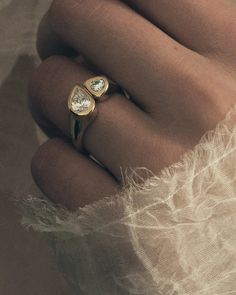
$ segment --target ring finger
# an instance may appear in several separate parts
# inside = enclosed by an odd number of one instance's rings
[[[157,135],[157,131],[154,123],[151,118],[134,104],[119,93],[114,93],[108,100],[96,104],[98,110],[98,114],[95,120],[85,132],[83,142],[85,149],[106,167],[119,181],[122,177],[120,169],[128,167],[146,167],[156,172],[157,168],[163,164],[160,159],[153,159],[154,155],[153,151],[157,149],[157,145],[160,145],[160,140]],[[31,103],[42,113],[42,117],[46,118],[60,129],[66,136],[70,137],[70,130],[67,105],[67,97],[72,87],[76,84],[82,84],[87,79],[96,75],[84,67],[76,63],[65,57],[56,56],[50,58],[44,62],[35,73],[31,81],[30,90]]]

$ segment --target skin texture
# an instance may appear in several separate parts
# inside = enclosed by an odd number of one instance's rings
[[[127,1],[107,0],[55,0],[41,24],[38,36],[38,49],[43,61],[41,66],[35,72],[30,83],[30,103],[35,119],[52,138],[39,149],[32,161],[32,173],[35,180],[44,193],[55,202],[62,203],[71,209],[88,204],[100,198],[116,192],[122,186],[122,173],[126,168],[145,167],[156,173],[166,166],[178,160],[181,155],[196,144],[207,130],[214,128],[236,101],[236,50],[236,5],[228,0],[209,1],[205,0],[192,1],[188,0],[175,1],[167,0],[131,0]],[[98,115],[95,121],[88,129],[84,137],[84,145],[87,151],[105,166],[101,167],[87,156],[76,151],[70,143],[67,97],[74,84],[96,75],[104,73],[127,90],[131,96],[131,100],[127,100],[121,93],[114,93],[107,101],[97,104]],[[76,55],[84,58],[75,59]]]

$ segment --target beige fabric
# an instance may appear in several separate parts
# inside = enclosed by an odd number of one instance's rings
[[[58,261],[60,267],[76,291],[79,287],[88,295],[111,295],[136,294],[159,295],[182,295],[186,294],[197,295],[236,294],[236,105],[224,121],[219,124],[215,130],[208,132],[194,150],[186,153],[181,161],[164,170],[157,176],[151,176],[142,187],[135,184],[138,171],[134,174],[134,178],[129,179],[130,185],[124,189],[123,193],[102,200],[72,213],[54,206],[48,202],[30,197],[26,203],[26,213],[23,223],[27,225],[32,225],[34,229],[48,233],[52,241]]]

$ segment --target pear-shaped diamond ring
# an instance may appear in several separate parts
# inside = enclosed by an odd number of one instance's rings
[[[121,89],[116,83],[104,76],[96,76],[85,81],[82,87],[78,84],[74,86],[69,96],[68,101],[68,107],[70,115],[71,134],[73,142],[77,149],[84,151],[82,143],[83,135],[85,131],[89,125],[95,118],[97,113],[96,110],[96,102],[101,102],[108,98],[110,94]]]

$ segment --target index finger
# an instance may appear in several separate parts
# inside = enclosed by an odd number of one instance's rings
[[[37,39],[37,50],[41,59],[45,59],[51,56],[52,55],[63,55],[73,57],[79,55],[77,54],[79,53],[72,49],[69,45],[64,42],[62,38],[55,33],[52,29],[50,24],[49,19],[48,13],[46,13],[42,19],[39,26],[38,30]]]

